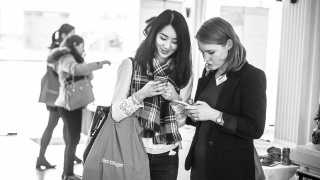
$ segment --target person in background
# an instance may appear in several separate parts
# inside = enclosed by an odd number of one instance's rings
[[[41,166],[45,167],[46,169],[53,168],[57,165],[53,165],[46,160],[45,156],[46,150],[49,144],[52,137],[53,131],[57,125],[60,118],[57,108],[52,106],[46,105],[47,109],[49,112],[49,118],[48,123],[45,129],[41,138],[40,145],[40,150],[39,155],[36,162],[36,168],[41,169]],[[61,27],[52,34],[52,42],[49,48],[51,52],[51,50],[60,46],[61,42],[65,40],[68,37],[75,34],[75,29],[72,25],[68,24],[62,24]],[[65,142],[67,141],[66,136],[66,130],[64,125],[63,128],[63,138]],[[76,156],[75,157],[75,163],[80,163],[83,161]]]
[[[66,109],[66,101],[65,103],[66,92],[65,85],[73,80],[73,76],[75,81],[85,78],[92,80],[93,78],[93,71],[103,68],[103,64],[111,64],[110,61],[105,60],[105,61],[89,63],[85,63],[82,56],[84,53],[84,40],[80,36],[76,35],[72,35],[63,42],[60,47],[53,50],[49,56],[47,62],[51,64],[59,75],[60,89],[58,97],[55,103],[57,107],[58,111],[64,122],[66,129],[66,144],[64,158],[64,170],[62,176],[62,180],[77,180],[81,179],[79,176],[74,174],[74,167],[73,161],[75,157],[75,153],[80,137],[81,130],[82,108],[70,111]]]
[[[199,79],[195,97],[195,104],[184,107],[188,112],[187,124],[196,126],[196,130],[185,163],[185,170],[191,170],[191,180],[209,180],[214,179],[235,180],[255,180],[254,147],[253,140],[259,138],[263,135],[266,117],[266,77],[263,71],[249,64],[246,58],[246,51],[235,32],[232,26],[226,21],[220,17],[216,17],[205,21],[196,34],[196,39],[198,43],[198,47],[203,57],[206,64],[202,77]]]
[[[190,98],[192,85],[191,52],[190,37],[187,24],[185,19],[179,12],[171,10],[165,10],[148,24],[144,30],[146,37],[137,50],[133,61],[129,58],[122,61],[117,73],[116,85],[113,96],[112,103],[112,116],[114,120],[118,122],[134,114],[135,114],[144,130],[141,134],[144,145],[149,158],[150,168],[150,175],[152,180],[177,180],[179,157],[178,155],[181,138],[178,128],[185,124],[186,116],[180,112],[184,109],[173,101],[178,100],[186,101]],[[163,81],[156,80],[156,75],[166,79]]]

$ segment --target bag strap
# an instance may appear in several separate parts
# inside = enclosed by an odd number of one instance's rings
[[[132,71],[131,82],[133,80],[134,70],[134,58],[130,57],[129,58],[131,59],[132,63]]]
[[[133,57],[129,57],[132,62],[132,73],[130,83],[129,96],[131,95],[131,91],[133,87],[133,82],[132,84],[134,73],[134,68],[135,70],[134,65],[135,67],[134,62],[134,58]]]
[[[68,72],[70,76],[71,74],[72,78],[71,84],[74,86],[75,82],[83,79],[85,81],[88,79],[87,76],[83,76],[83,78],[78,78],[77,77],[82,77],[80,76],[75,76],[73,72],[73,74],[71,73],[71,69],[70,67]],[[66,80],[67,81],[68,77]],[[77,79],[76,81],[76,77],[77,78]],[[65,84],[67,85],[68,83]]]
[[[47,72],[50,68],[51,69],[54,75],[57,76],[58,76],[58,74],[52,66],[47,65]]]

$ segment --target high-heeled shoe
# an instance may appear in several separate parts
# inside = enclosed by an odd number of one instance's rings
[[[80,180],[83,178],[81,176],[77,175],[73,174],[75,175],[68,175],[70,176],[64,175],[62,179],[63,180]]]
[[[38,156],[36,163],[36,167],[37,169],[41,169],[42,171],[41,166],[43,166],[47,169],[54,168],[57,166],[55,165],[53,165],[48,162],[45,157],[39,158]]]
[[[78,164],[82,163],[82,160],[76,156],[75,156],[74,160],[74,164]]]

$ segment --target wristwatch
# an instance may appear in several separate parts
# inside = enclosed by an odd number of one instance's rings
[[[223,122],[223,116],[222,118],[223,113],[221,111],[218,117],[217,116],[216,122],[221,125]]]

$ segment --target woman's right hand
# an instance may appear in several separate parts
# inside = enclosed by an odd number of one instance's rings
[[[107,60],[102,61],[100,63],[104,64],[102,65],[106,64],[111,65],[111,62]]]
[[[215,122],[216,118],[219,116],[220,112],[212,108],[205,102],[201,101],[198,101],[192,105],[188,106],[185,106],[184,109],[187,110],[187,115],[191,118],[196,121],[206,121],[210,120]]]
[[[139,102],[139,103],[143,101],[144,99],[148,97],[152,97],[157,95],[161,95],[166,92],[165,91],[166,83],[165,83],[158,81],[149,81],[144,87],[137,92],[135,93],[135,97]]]

